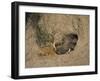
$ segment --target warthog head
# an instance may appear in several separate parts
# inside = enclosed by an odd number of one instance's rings
[[[54,50],[55,53],[60,55],[61,54],[69,53],[70,52],[74,50],[76,45],[77,45],[78,38],[78,34],[77,36],[76,32],[73,32],[73,29],[69,29],[67,28],[68,26],[66,25],[74,26],[69,24],[71,23],[67,21],[70,19],[68,17],[64,15],[65,16],[61,15],[57,15],[43,14],[33,14],[35,15],[30,15],[30,19],[34,22],[32,23],[35,24],[35,28],[34,28],[36,31],[36,36],[37,38],[36,43],[37,43],[39,47],[44,48],[42,47],[47,47],[51,46],[55,49]],[[55,19],[58,18],[58,20]]]

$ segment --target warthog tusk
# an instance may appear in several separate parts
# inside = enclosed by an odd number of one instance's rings
[[[56,49],[55,45],[55,41],[53,44],[54,49]]]
[[[71,51],[71,49],[69,48],[67,53],[68,55]]]

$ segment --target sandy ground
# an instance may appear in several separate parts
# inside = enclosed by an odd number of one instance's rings
[[[59,25],[56,25],[54,27],[57,26],[58,29],[57,29],[57,32],[61,32],[62,29],[65,30],[64,27],[67,26],[67,32],[71,32],[71,31],[69,31],[71,27],[72,28],[72,25],[75,25],[76,26],[77,24],[76,23],[77,23],[77,18],[80,18],[82,20],[78,24],[79,24],[80,28],[79,27],[77,32],[78,32],[79,39],[76,46],[74,51],[70,52],[70,54],[62,54],[62,55],[57,55],[53,50],[52,46],[51,47],[40,48],[37,45],[35,41],[36,41],[36,38],[35,38],[36,35],[35,35],[35,30],[33,29],[33,26],[29,24],[25,26],[29,27],[27,29],[25,33],[26,35],[25,35],[25,66],[26,68],[34,68],[34,67],[78,66],[78,65],[88,65],[89,64],[89,16],[75,16],[75,15],[68,15],[66,17],[64,16],[65,19],[58,17],[54,15],[53,17],[50,18],[51,19],[51,21],[49,21],[50,23],[46,23],[48,28],[55,24],[54,23],[58,23]],[[72,23],[72,21],[71,18],[73,18],[75,22],[75,23]],[[65,19],[66,19],[67,22],[65,22]],[[48,20],[44,20],[44,22]],[[60,21],[58,22],[58,20]],[[50,24],[49,26],[48,24]],[[41,52],[43,53],[41,54]],[[44,52],[45,54],[43,54]],[[54,17],[55,16],[55,18]],[[57,18],[59,18],[57,19]],[[50,15],[50,14],[49,14]],[[57,21],[57,22],[56,21]],[[63,24],[64,23],[64,24]],[[75,31],[76,32],[76,31]]]

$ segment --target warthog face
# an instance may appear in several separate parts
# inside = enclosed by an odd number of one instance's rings
[[[36,14],[32,15],[31,13],[30,18],[33,22],[33,25],[36,25],[32,27],[34,27],[34,31],[35,29],[37,39],[36,42],[40,48],[42,48],[52,46],[54,50],[55,53],[60,55],[61,54],[69,53],[70,52],[74,50],[78,40],[78,36],[72,26],[73,23],[69,21],[72,21],[72,17],[69,18],[68,16],[64,15],[59,15],[55,14],[57,15],[50,14],[52,15],[48,14]],[[69,25],[70,27],[70,28],[68,27]],[[58,20],[55,19],[57,18]],[[34,20],[35,19],[37,20]]]

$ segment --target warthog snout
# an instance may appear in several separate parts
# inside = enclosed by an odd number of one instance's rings
[[[55,43],[55,50],[56,54],[65,54],[67,52],[73,51],[77,43],[78,39],[78,35],[76,34],[71,33],[66,35],[65,35],[63,39],[62,38],[62,42]]]

